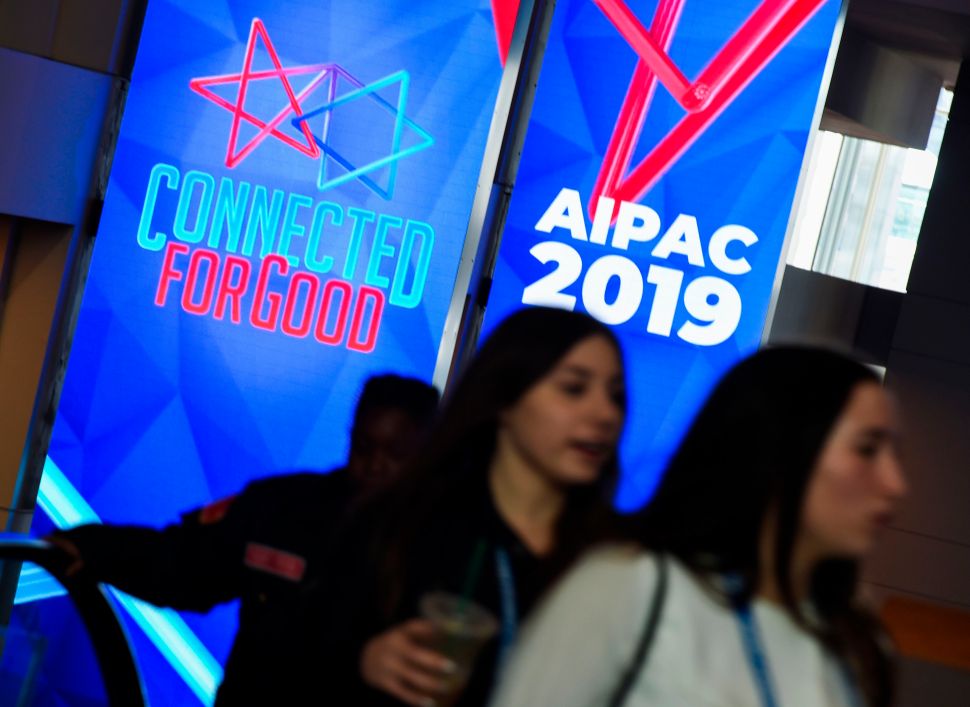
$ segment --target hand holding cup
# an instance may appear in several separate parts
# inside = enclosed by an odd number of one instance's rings
[[[365,646],[361,656],[360,668],[364,681],[370,686],[385,692],[414,707],[431,707],[441,704],[440,700],[450,689],[452,682],[449,677],[456,672],[456,666],[450,659],[427,646],[433,644],[438,630],[432,622],[424,619],[414,619],[393,627],[371,639]]]

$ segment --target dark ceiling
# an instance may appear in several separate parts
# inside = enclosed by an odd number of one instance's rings
[[[970,0],[850,0],[847,19],[849,26],[888,47],[910,53],[922,63],[933,68],[944,80],[944,84],[951,88],[955,83],[961,60],[970,55]]]

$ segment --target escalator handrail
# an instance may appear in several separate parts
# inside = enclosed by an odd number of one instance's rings
[[[0,534],[0,561],[21,561],[36,564],[49,573],[66,589],[87,630],[101,671],[108,703],[113,707],[141,707],[145,705],[143,684],[132,654],[126,633],[103,587],[85,577],[83,572],[69,577],[65,572],[70,560],[64,552],[44,541],[26,538],[22,535]]]

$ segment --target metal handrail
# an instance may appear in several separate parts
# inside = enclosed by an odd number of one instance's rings
[[[65,552],[42,540],[28,539],[21,535],[0,534],[0,562],[31,562],[45,570],[64,586],[85,626],[99,664],[109,705],[113,707],[143,707],[146,703],[142,681],[131,652],[127,635],[103,587],[87,578],[83,571],[68,577],[66,570],[72,560]]]

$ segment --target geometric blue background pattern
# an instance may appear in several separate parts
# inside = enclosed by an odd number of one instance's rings
[[[688,263],[681,254],[665,259],[652,258],[650,248],[634,243],[626,252],[576,240],[562,227],[540,233],[535,226],[563,187],[579,191],[585,211],[637,61],[636,53],[591,0],[563,0],[557,4],[492,285],[484,332],[523,302],[523,290],[555,269],[555,263],[542,263],[529,252],[540,241],[557,241],[571,245],[582,258],[582,275],[561,292],[577,299],[576,309],[583,310],[582,281],[592,262],[609,252],[631,259],[643,274],[655,263],[684,272],[684,286],[698,276],[718,276],[735,286],[742,300],[742,315],[734,335],[716,346],[696,346],[673,336],[654,335],[646,331],[654,285],[644,284],[643,303],[631,319],[615,328],[626,352],[630,414],[621,449],[623,475],[616,502],[623,510],[639,507],[650,498],[665,464],[713,382],[727,367],[759,345],[809,133],[813,129],[817,100],[840,9],[839,0],[828,0],[638,203],[651,207],[660,217],[662,235],[681,213],[695,217],[706,257],[710,235],[722,225],[741,224],[758,235],[758,243],[743,250],[753,269],[745,275],[727,275]],[[686,0],[669,55],[691,81],[763,0]],[[632,160],[635,166],[686,114],[661,84],[656,91]],[[650,27],[657,0],[627,4],[645,27]],[[681,297],[674,318],[674,331],[689,318]],[[608,304],[618,296],[616,278],[605,287]]]
[[[333,468],[346,458],[350,415],[362,382],[368,375],[389,371],[431,379],[502,71],[489,0],[274,2],[267,0],[151,0],[148,7],[99,230],[83,298],[49,456],[104,522],[161,525],[175,521],[181,512],[234,493],[252,478],[292,470]],[[152,167],[171,164],[183,177],[193,170],[210,175],[218,185],[224,178],[333,204],[345,215],[345,227],[326,230],[322,247],[340,264],[353,246],[360,249],[356,268],[321,276],[345,279],[355,288],[394,278],[395,258],[377,259],[374,272],[367,272],[372,250],[381,247],[370,228],[352,245],[350,213],[385,215],[390,223],[420,222],[433,228],[433,244],[422,299],[401,306],[388,298],[374,351],[365,353],[257,329],[247,323],[191,314],[178,305],[179,282],[163,308],[153,304],[164,252],[142,248],[136,238]],[[433,145],[394,162],[399,175],[390,201],[356,178],[322,192],[316,187],[321,163],[270,137],[231,170],[224,164],[232,114],[188,89],[191,78],[239,73],[254,17],[261,18],[284,67],[336,62],[367,85],[403,70],[410,76],[405,115],[435,139]],[[395,128],[394,116],[365,100],[335,109],[327,143],[356,164],[367,164],[387,154]],[[153,704],[194,704],[198,700],[133,624],[129,627]],[[225,660],[236,619],[232,605],[203,616],[182,614],[185,621],[218,660]],[[266,120],[287,100],[279,84],[253,83],[245,110]],[[162,189],[151,222],[152,231],[173,234],[177,192]],[[265,46],[257,43],[252,70],[271,68]],[[305,113],[328,103],[322,93],[303,102]],[[399,151],[414,148],[415,131],[403,130]],[[277,129],[299,141],[301,131],[287,119]],[[389,232],[384,247],[401,248],[401,228]],[[238,140],[243,146],[258,130],[244,121]],[[235,86],[212,87],[220,97],[233,100]],[[393,89],[377,97],[397,107],[399,95]],[[421,267],[421,254],[414,248],[407,270]],[[52,526],[39,516],[32,532],[42,534]],[[311,77],[294,76],[293,89],[297,94]],[[377,169],[368,176],[379,184],[390,175]],[[256,273],[263,253],[246,255]],[[187,222],[200,217],[196,202]],[[253,299],[250,292],[243,299],[243,312]]]

